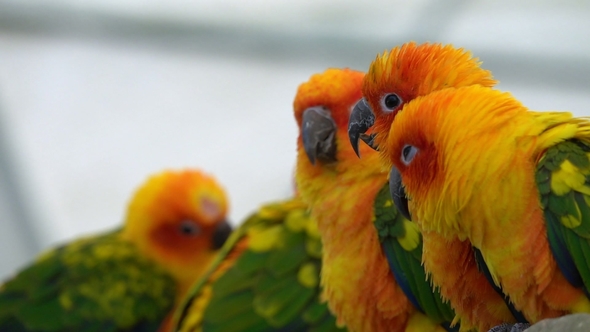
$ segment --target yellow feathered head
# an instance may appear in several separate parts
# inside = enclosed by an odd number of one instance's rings
[[[459,215],[466,219],[466,208],[476,207],[475,202],[481,203],[473,221],[486,214],[487,209],[503,209],[500,203],[492,200],[500,183],[507,180],[507,175],[518,170],[513,167],[524,156],[515,149],[530,150],[530,144],[526,146],[526,137],[539,132],[528,115],[527,109],[509,94],[477,85],[468,87],[444,89],[416,99],[407,104],[391,126],[387,140],[388,161],[393,165],[390,177],[390,185],[393,199],[400,210],[422,225],[423,229],[446,234],[460,234],[466,232],[465,225],[460,223]]]
[[[425,43],[420,45],[410,42],[379,55],[371,64],[363,82],[363,91],[364,101],[357,106],[351,116],[351,126],[349,130],[350,139],[353,146],[357,146],[360,138],[382,152],[387,153],[387,145],[385,145],[391,124],[398,113],[403,110],[405,104],[416,98],[444,88],[477,85],[491,87],[497,83],[492,77],[491,72],[480,67],[481,63],[466,50],[447,45]],[[365,131],[367,136],[372,138],[362,138]]]
[[[182,171],[165,171],[150,177],[136,192],[129,205],[123,235],[126,239],[136,244],[140,250],[167,270],[177,279],[190,283],[205,269],[232,230],[226,220],[228,206],[226,194],[214,178],[200,171],[194,170],[184,170]]]

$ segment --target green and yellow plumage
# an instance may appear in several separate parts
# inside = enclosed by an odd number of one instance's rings
[[[375,197],[374,212],[375,217],[374,224],[377,231],[382,248],[397,282],[404,291],[404,293],[413,304],[435,322],[441,322],[450,331],[450,324],[456,315],[447,302],[444,302],[438,290],[432,288],[422,265],[422,235],[417,225],[403,217],[394,205],[389,190],[389,185],[385,184]]]
[[[577,312],[590,312],[590,300],[588,296],[590,253],[590,211],[588,198],[590,179],[590,121],[564,112],[532,112],[509,94],[477,86],[454,89],[446,89],[415,100],[407,105],[392,124],[388,143],[390,150],[389,161],[394,165],[408,198],[407,203],[413,219],[424,231],[434,233],[441,239],[458,238],[479,250],[493,280],[529,322],[534,323],[542,319]],[[449,294],[454,305],[465,315],[469,315],[470,308],[461,306],[462,296],[448,280],[448,269],[439,268],[433,258],[426,255],[425,266],[444,294]],[[460,264],[450,258],[451,250],[439,253],[437,260]],[[486,298],[477,294],[484,304]]]
[[[321,266],[321,244],[315,221],[309,217],[306,206],[297,198],[266,205],[250,216],[232,235],[223,248],[222,252],[203,279],[193,287],[177,318],[179,331],[339,331],[334,318],[329,312],[325,304],[320,302],[320,291],[319,277]]]
[[[590,145],[586,142],[575,140],[560,143],[548,149],[538,164],[536,174],[536,180],[547,225],[548,238],[552,251],[561,270],[570,283],[577,287],[584,289],[586,295],[590,294]]]
[[[0,331],[165,331],[169,329],[170,314],[178,301],[190,284],[200,276],[217,252],[230,230],[225,220],[227,206],[225,194],[214,179],[198,171],[187,170],[179,172],[167,171],[151,177],[135,194],[129,205],[124,226],[111,232],[79,239],[43,253],[31,264],[0,287]]]
[[[174,304],[175,283],[169,274],[149,260],[142,257],[130,242],[121,241],[119,231],[101,236],[79,240],[46,253],[31,266],[19,273],[18,277],[9,282],[2,287],[0,298],[0,330],[5,331],[58,331],[65,330],[104,331],[137,330],[156,331]]]

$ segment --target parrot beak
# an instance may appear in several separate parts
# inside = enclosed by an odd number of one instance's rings
[[[374,142],[376,134],[373,134],[368,135],[364,133],[371,127],[372,127],[375,121],[375,116],[371,108],[364,97],[357,102],[351,113],[349,120],[348,134],[349,136],[350,142],[356,154],[360,159],[359,146],[359,139],[363,140],[367,144],[373,149],[378,150]]]
[[[402,182],[401,175],[398,170],[394,165],[390,172],[389,183],[390,193],[393,201],[398,210],[406,219],[412,221],[408,206],[408,202]]]
[[[325,163],[336,162],[336,143],[335,139],[336,133],[336,125],[328,110],[319,106],[306,109],[303,113],[302,126],[302,136],[304,149],[310,162],[314,165],[317,159]]]
[[[232,227],[231,226],[227,221],[223,221],[222,223],[218,224],[215,230],[214,229],[213,240],[213,249],[220,249],[224,244],[227,239],[230,235],[232,231]]]

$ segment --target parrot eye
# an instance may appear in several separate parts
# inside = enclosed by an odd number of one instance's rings
[[[183,220],[179,226],[179,231],[182,235],[189,236],[196,236],[200,234],[201,233],[201,229],[194,221],[190,220]]]
[[[405,145],[402,150],[401,161],[407,166],[410,164],[416,155],[419,149],[411,145]]]
[[[384,112],[388,113],[394,110],[402,104],[402,100],[398,95],[394,93],[390,93],[390,94],[385,95],[382,100],[383,108]]]

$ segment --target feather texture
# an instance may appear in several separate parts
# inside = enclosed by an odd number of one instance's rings
[[[424,272],[420,265],[420,236],[410,224],[401,224],[401,230],[395,223],[397,211],[390,211],[392,203],[376,199],[387,180],[387,172],[380,166],[378,154],[365,145],[360,147],[363,158],[359,159],[348,142],[347,121],[352,107],[360,98],[362,73],[346,70],[330,69],[323,73],[312,76],[309,81],[301,85],[294,103],[295,117],[300,128],[296,176],[298,189],[302,197],[310,206],[312,216],[316,218],[323,245],[323,263],[321,275],[324,294],[330,308],[351,331],[444,331],[443,321],[450,317],[439,314],[437,305],[442,303],[441,299],[436,300],[424,276]],[[302,114],[320,106],[324,111],[324,118],[334,122],[334,130],[329,137],[333,137],[336,151],[333,160],[312,162],[305,147],[305,135],[310,135],[310,130],[304,122]],[[398,284],[388,260],[387,254],[394,264],[412,262],[404,272],[407,283]],[[415,289],[406,286],[411,302],[401,288],[413,283],[419,286]],[[425,313],[435,315],[431,318],[419,311],[426,307]],[[415,275],[410,268],[419,268]],[[388,219],[393,212],[393,220]]]
[[[320,287],[319,278],[322,248],[315,221],[309,217],[306,205],[296,198],[287,201],[268,204],[252,215],[234,233],[223,248],[222,252],[203,279],[193,287],[177,318],[179,331],[339,331],[334,318],[327,309],[326,305],[320,302]]]
[[[424,231],[432,232],[443,238],[465,240],[480,251],[494,283],[498,285],[531,323],[547,317],[553,317],[573,312],[588,312],[590,303],[580,283],[585,272],[575,267],[589,264],[581,255],[585,250],[571,250],[579,243],[585,243],[584,228],[579,221],[583,219],[579,203],[586,204],[582,196],[577,196],[585,191],[588,157],[586,153],[590,122],[572,118],[570,113],[533,113],[508,94],[477,86],[456,89],[450,88],[417,99],[405,106],[392,125],[388,142],[390,162],[398,168],[408,197],[412,216]],[[401,162],[400,157],[404,146],[414,146],[418,152],[408,164]],[[452,286],[441,277],[433,278],[441,287],[443,293]],[[576,238],[569,237],[566,232],[580,226]]]
[[[76,240],[44,253],[0,288],[0,331],[154,331],[168,328],[169,315],[188,283],[196,279],[216,253],[213,243],[215,228],[225,223],[225,195],[215,180],[198,171],[188,170],[179,172],[167,171],[151,177],[136,193],[131,202],[124,227],[115,231]],[[216,211],[205,218],[202,205],[203,199],[221,204]],[[161,262],[160,257],[172,257],[191,264],[182,269],[171,262]],[[198,249],[194,253],[178,252],[188,247]],[[195,232],[189,234],[185,232],[188,226],[194,227]],[[177,240],[173,245],[168,241],[169,237]],[[196,192],[201,199],[193,200]]]
[[[390,126],[398,112],[403,108],[405,104],[417,97],[426,95],[431,92],[450,87],[458,87],[476,85],[491,87],[498,83],[493,78],[491,72],[480,67],[481,63],[478,59],[473,57],[469,51],[448,45],[424,43],[419,45],[413,42],[409,42],[378,55],[375,60],[371,63],[362,87],[363,95],[371,107],[375,116],[375,120],[372,132],[376,134],[375,141],[380,151],[387,155],[388,144],[384,144],[387,140]],[[392,93],[396,94],[401,101],[395,109],[384,108],[384,97]]]

